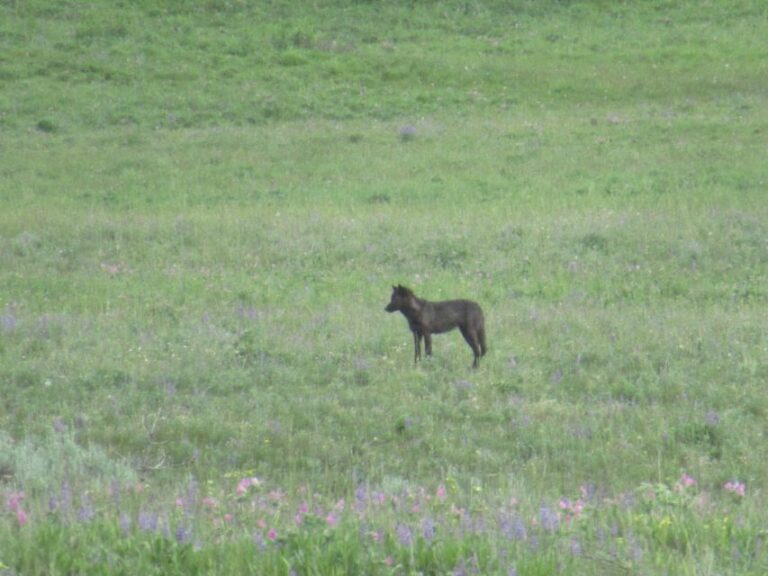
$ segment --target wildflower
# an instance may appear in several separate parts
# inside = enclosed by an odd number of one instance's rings
[[[19,526],[24,526],[28,521],[28,515],[23,509],[21,503],[25,496],[25,492],[11,492],[6,499],[6,505],[9,510],[15,514]]]
[[[582,552],[582,548],[581,544],[578,539],[574,537],[571,539],[570,546],[570,551],[573,556],[581,556]]]
[[[548,532],[554,532],[559,526],[559,515],[544,504],[540,508],[539,519],[541,527]]]
[[[25,511],[21,508],[19,507],[16,511],[16,516],[19,526],[24,526],[28,521],[28,516]]]
[[[402,546],[406,547],[410,547],[413,542],[413,537],[411,529],[406,525],[399,522],[396,528],[396,533],[399,541]]]
[[[263,536],[259,532],[255,532],[253,535],[253,539],[254,543],[259,550],[262,551],[266,548],[266,543],[264,540]]]
[[[242,496],[247,492],[250,487],[257,487],[261,484],[261,480],[257,477],[248,477],[240,480],[236,489],[237,496]]]
[[[7,496],[6,501],[6,505],[8,509],[12,511],[16,511],[20,507],[21,503],[25,496],[25,494],[22,490],[22,492],[12,492]]]
[[[267,536],[267,538],[271,541],[273,542],[277,540],[278,536],[277,531],[273,528],[272,528],[268,531]]]
[[[176,529],[175,536],[177,541],[181,544],[185,544],[189,542],[191,538],[191,529],[181,524],[179,524]]]
[[[270,491],[268,496],[271,501],[277,503],[283,502],[285,498],[285,494],[280,490],[273,490],[271,491]]]
[[[724,488],[725,490],[741,497],[745,496],[745,492],[746,488],[745,484],[737,481],[730,481],[724,484]]]
[[[66,480],[62,483],[60,493],[60,501],[59,499],[60,508],[66,512],[72,510],[72,494],[71,489],[69,484]]]
[[[677,484],[677,487],[683,489],[691,487],[696,485],[697,481],[692,477],[686,473],[683,473],[680,479]]]
[[[433,519],[429,517],[425,517],[422,521],[422,531],[423,537],[427,542],[431,542],[434,538],[436,533],[436,525]]]
[[[189,483],[185,500],[184,501],[186,509],[193,505],[197,500],[199,490],[199,486],[197,481],[193,477]]]
[[[519,515],[515,514],[511,516],[505,513],[500,517],[499,524],[501,534],[510,540],[514,539],[519,540],[525,540],[527,533],[525,525]]]
[[[140,529],[146,532],[152,532],[156,531],[158,524],[158,517],[150,512],[143,511],[139,513],[138,522]]]
[[[88,522],[94,518],[95,512],[93,506],[87,496],[84,500],[78,513],[78,520],[83,523]]]
[[[110,484],[110,494],[114,503],[116,508],[120,510],[121,504],[121,488],[120,484],[117,480],[113,480]]]
[[[332,512],[331,512],[326,516],[325,520],[326,524],[331,527],[335,527],[338,523],[338,519],[336,515]]]
[[[570,521],[574,519],[579,517],[583,509],[583,503],[580,499],[574,502],[567,499],[561,499],[559,505],[560,503],[560,508],[564,511],[565,515],[565,520]]]
[[[358,512],[362,513],[365,509],[367,504],[367,493],[366,489],[363,485],[359,485],[355,491],[355,508]]]
[[[394,563],[393,559],[391,555],[388,555],[385,560],[385,564],[389,567],[392,567]]]
[[[13,315],[12,311],[7,311],[8,312],[0,316],[0,325],[5,333],[9,333],[13,332],[16,328],[18,324],[17,318]],[[6,305],[6,311],[9,308]]]
[[[59,434],[64,434],[67,430],[67,426],[64,422],[62,418],[57,416],[53,420],[52,426],[55,432]]]
[[[436,492],[436,496],[438,500],[445,500],[447,496],[447,491],[446,487],[442,484],[440,484],[437,488]]]
[[[399,133],[401,141],[408,142],[412,140],[416,137],[417,131],[416,127],[411,124],[407,124],[400,129]]]
[[[229,513],[226,513],[223,517],[224,521],[230,523],[234,520],[234,518],[233,514]]]
[[[131,526],[131,521],[130,517],[127,513],[123,512],[120,516],[119,523],[124,536],[128,536]]]

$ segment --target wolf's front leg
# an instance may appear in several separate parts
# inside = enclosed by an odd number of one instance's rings
[[[413,333],[415,350],[414,355],[414,364],[417,363],[421,356],[421,334],[415,331]]]

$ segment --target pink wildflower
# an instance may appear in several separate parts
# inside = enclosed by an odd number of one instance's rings
[[[697,484],[697,481],[686,473],[684,473],[681,478],[681,483],[682,483],[684,487],[688,487],[693,486]]]
[[[442,484],[440,484],[437,488],[436,493],[436,497],[440,500],[445,500],[447,496],[447,491],[446,487]]]
[[[224,515],[223,519],[227,522],[231,522],[234,520],[234,516],[230,513],[228,513]]]
[[[303,517],[304,517],[301,513],[297,513],[294,517],[294,523],[298,526],[300,526],[303,522]]]
[[[28,521],[28,516],[21,506],[21,502],[25,496],[25,492],[11,492],[6,499],[6,505],[8,509],[14,513],[20,526],[24,526]]]
[[[394,563],[393,559],[391,555],[388,555],[385,560],[385,562],[388,567],[392,567]]]
[[[244,495],[250,487],[257,487],[261,484],[261,480],[257,477],[248,477],[240,480],[236,489],[236,495],[240,496]]]
[[[269,540],[274,542],[277,538],[278,537],[277,532],[274,528],[272,528],[267,532],[267,537]]]
[[[560,508],[564,511],[565,515],[565,520],[570,521],[579,517],[583,509],[583,503],[581,499],[579,499],[574,502],[567,499],[561,499],[559,503]]]
[[[24,526],[28,521],[28,517],[25,511],[20,507],[16,510],[16,516],[19,526]]]
[[[727,491],[737,495],[741,497],[745,496],[745,492],[746,488],[745,484],[737,481],[730,481],[724,484],[724,489]]]
[[[285,497],[284,493],[280,490],[273,490],[269,492],[268,496],[271,501],[274,502],[278,503],[283,501]]]
[[[326,516],[325,521],[327,525],[331,527],[335,527],[336,526],[338,522],[338,518],[335,514],[331,512]]]
[[[22,490],[22,492],[12,492],[7,496],[6,501],[6,505],[8,509],[12,511],[16,511],[20,507],[21,503],[25,496],[25,494]]]

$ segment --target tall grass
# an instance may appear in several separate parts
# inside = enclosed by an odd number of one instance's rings
[[[494,574],[760,574],[764,572],[764,393],[768,349],[764,318],[768,269],[765,188],[765,11],[760,2],[607,5],[598,2],[276,3],[5,3],[0,8],[0,286],[0,573],[47,573]],[[405,283],[429,299],[472,297],[486,310],[490,351],[480,370],[470,370],[471,353],[456,333],[434,338],[434,356],[414,368],[407,325],[382,311],[392,283]]]

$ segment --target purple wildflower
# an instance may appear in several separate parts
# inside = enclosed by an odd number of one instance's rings
[[[67,426],[64,422],[62,418],[57,416],[53,420],[52,426],[55,432],[59,434],[64,434],[67,430]]]
[[[368,501],[368,496],[366,488],[362,484],[357,487],[355,491],[355,508],[358,513],[364,512],[367,507]]]
[[[59,509],[65,513],[70,511],[72,508],[72,496],[71,489],[69,483],[65,479],[62,483],[60,493],[60,497],[58,503]]]
[[[138,519],[138,524],[141,530],[148,532],[153,532],[157,530],[158,526],[158,516],[150,512],[140,511]]]
[[[710,427],[714,427],[718,425],[720,421],[720,417],[718,413],[712,410],[711,410],[706,413],[705,418],[705,424]]]
[[[630,549],[630,556],[635,562],[639,562],[643,556],[643,551],[635,538],[631,534],[628,538],[628,541]]]
[[[424,540],[431,543],[435,536],[437,527],[433,519],[429,517],[425,517],[422,521],[422,532]]]
[[[518,514],[511,515],[504,513],[499,520],[499,528],[502,535],[508,539],[513,540],[525,540],[527,536],[527,531],[524,522]]]
[[[573,556],[581,556],[582,552],[582,547],[580,542],[577,538],[573,537],[570,542],[570,551]]]
[[[479,571],[478,560],[476,554],[470,558],[468,562],[462,558],[452,572],[453,576],[468,576],[477,574],[481,573]]]
[[[261,533],[257,531],[253,535],[253,540],[256,547],[259,551],[265,550],[267,545],[265,540]]]
[[[13,332],[16,328],[18,324],[17,318],[9,311],[8,311],[0,316],[0,325],[5,333],[9,333]]]
[[[176,528],[175,535],[177,542],[181,544],[185,544],[190,542],[191,538],[192,532],[191,528],[187,527],[180,523]]]
[[[455,381],[455,385],[456,389],[462,391],[466,391],[471,390],[474,386],[472,382],[468,380],[463,379]]]
[[[127,513],[123,512],[120,516],[119,523],[121,529],[124,536],[128,536],[130,532],[131,526],[131,518]]]
[[[95,516],[95,511],[93,506],[89,498],[86,496],[82,500],[80,509],[78,512],[78,521],[84,523],[90,522]]]
[[[555,532],[559,525],[559,518],[558,514],[547,506],[543,504],[540,508],[539,519],[542,529],[547,532]]]
[[[411,124],[407,124],[401,128],[399,133],[401,141],[406,142],[413,140],[416,136],[417,130],[415,126]]]
[[[413,542],[413,537],[411,529],[407,525],[399,522],[396,528],[396,533],[399,541],[402,546],[407,547],[412,546]]]

